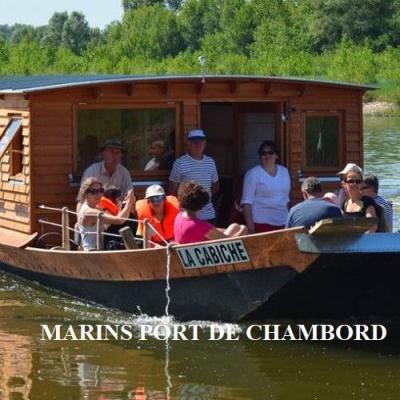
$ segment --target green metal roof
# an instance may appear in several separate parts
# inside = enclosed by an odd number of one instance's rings
[[[201,81],[204,77],[200,75],[44,75],[42,76],[16,76],[0,77],[0,93],[4,94],[11,93],[29,93],[57,89],[100,84],[119,83],[127,83],[157,81]],[[323,80],[305,79],[297,77],[256,76],[245,75],[204,75],[205,81],[226,80],[237,80],[274,82],[278,82],[282,83],[286,82],[304,84],[311,84],[366,90],[376,89],[378,87],[371,85],[361,85],[349,83]]]

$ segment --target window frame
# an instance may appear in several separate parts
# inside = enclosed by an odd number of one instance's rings
[[[8,151],[9,157],[8,163],[9,167],[9,180],[23,180],[20,176],[23,172],[23,138],[22,134],[23,128],[23,119],[22,115],[16,114],[8,114],[9,121],[4,129],[0,135],[0,142],[2,142],[14,120],[19,122],[15,130],[5,141],[3,150],[0,150],[0,161],[4,156]],[[17,150],[15,140],[19,137],[20,146]],[[18,156],[14,155],[18,152]]]
[[[149,109],[175,109],[175,154],[177,158],[182,151],[183,145],[181,131],[182,106],[180,102],[169,102],[165,103],[159,102],[155,103],[146,103],[134,104],[130,103],[100,104],[75,104],[73,107],[73,175],[74,179],[81,177],[84,171],[78,171],[78,156],[79,152],[78,127],[78,112],[81,110],[103,110],[126,109],[132,110]],[[129,170],[131,177],[133,177],[137,180],[155,180],[153,179],[163,180],[168,178],[170,171],[153,171]]]
[[[343,111],[322,111],[320,110],[316,111],[308,110],[302,112],[302,152],[303,150],[302,159],[302,170],[309,173],[314,171],[319,172],[336,172],[341,168],[343,164],[344,154],[344,142],[343,119]],[[307,165],[307,154],[306,149],[307,145],[306,140],[306,127],[307,117],[337,117],[338,135],[338,152],[337,165],[327,166],[311,166]]]

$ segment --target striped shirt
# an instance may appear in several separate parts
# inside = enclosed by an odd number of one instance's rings
[[[385,199],[378,195],[374,198],[375,203],[383,207],[385,221],[389,232],[393,232],[393,211],[391,206]]]
[[[170,181],[178,183],[190,181],[194,181],[204,187],[204,188],[209,194],[211,200],[212,192],[212,185],[219,180],[215,162],[211,157],[204,155],[202,159],[200,160],[193,159],[188,153],[176,159],[172,168],[169,179]],[[197,214],[197,218],[204,220],[214,219],[216,216],[214,208],[211,201],[203,207]]]

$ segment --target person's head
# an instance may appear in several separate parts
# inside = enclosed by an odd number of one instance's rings
[[[149,154],[154,157],[157,158],[161,158],[164,153],[166,153],[167,149],[164,140],[159,139],[161,140],[154,140],[151,144],[149,151]]]
[[[307,199],[311,197],[322,197],[322,187],[321,183],[319,179],[315,177],[307,177],[303,182],[301,186],[301,189],[304,199]]]
[[[379,181],[377,176],[373,174],[369,174],[364,177],[364,178],[363,182],[361,186],[361,191],[363,195],[368,196],[373,198],[377,196],[378,195],[379,187]]]
[[[183,209],[194,212],[201,210],[209,201],[210,197],[207,191],[200,185],[192,181],[181,183],[178,190],[178,199]]]
[[[258,151],[258,156],[259,154],[261,164],[270,163],[275,164],[278,157],[278,150],[276,145],[273,141],[269,140],[264,140],[260,145]]]
[[[166,197],[165,191],[162,187],[162,186],[154,184],[156,185],[154,185],[149,186],[146,190],[145,195],[145,199],[146,199],[150,207],[151,208],[155,211],[159,211],[163,209],[164,205],[165,195]]]
[[[89,177],[82,183],[79,191],[81,199],[87,202],[91,207],[95,207],[100,200],[104,193],[104,189],[102,184],[97,178],[93,177]]]
[[[122,158],[123,147],[121,141],[116,139],[107,139],[100,148],[101,152],[102,158],[106,167],[112,170],[116,168],[118,164],[121,164]]]
[[[121,203],[122,199],[122,194],[120,189],[115,186],[108,186],[105,190],[103,195],[104,197],[109,199],[110,200],[114,203],[118,205]]]
[[[340,207],[340,200],[336,194],[332,192],[328,192],[323,195],[322,199],[336,206]]]
[[[202,158],[207,143],[206,140],[206,136],[203,130],[199,129],[194,129],[189,131],[187,136],[188,148],[189,153],[191,157],[196,158]]]
[[[345,168],[337,174],[341,176],[342,184],[348,195],[353,198],[358,197],[361,195],[360,189],[363,181],[363,172],[361,168],[357,165],[353,163],[350,163],[345,166]]]

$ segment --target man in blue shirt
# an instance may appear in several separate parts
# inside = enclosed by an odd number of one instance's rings
[[[310,177],[305,179],[301,187],[304,201],[291,208],[288,215],[286,223],[287,228],[300,226],[304,226],[308,229],[317,222],[323,219],[330,218],[335,218],[342,217],[342,212],[338,207],[329,202],[322,199],[323,192],[320,181],[315,177]]]

